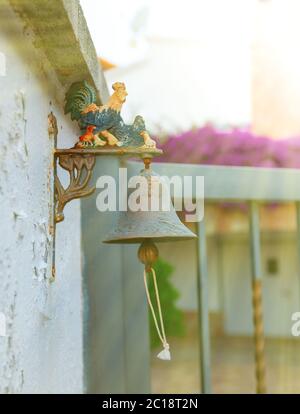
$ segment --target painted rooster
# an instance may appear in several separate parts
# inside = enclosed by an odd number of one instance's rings
[[[87,125],[86,132],[84,134],[79,137],[79,141],[82,142],[93,142],[95,138],[95,136],[93,132],[94,131],[96,127],[93,125],[89,125],[88,127]]]
[[[83,132],[76,146],[79,147],[112,145],[113,146],[156,147],[155,141],[151,139],[145,127],[144,119],[140,116],[136,116],[132,125],[125,124],[120,114],[123,103],[126,101],[127,91],[124,83],[118,82],[112,85],[114,92],[110,97],[106,105],[100,106],[97,105],[97,99],[95,89],[85,81],[72,84],[66,95],[65,113],[71,113],[71,120],[77,120],[80,128]]]

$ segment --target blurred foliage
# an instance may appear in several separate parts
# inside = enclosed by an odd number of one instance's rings
[[[184,313],[175,305],[180,295],[179,291],[175,288],[170,279],[174,269],[169,263],[159,258],[153,267],[156,273],[163,317],[166,334],[167,338],[178,336],[182,336],[185,334],[184,317]],[[149,312],[150,326],[150,332],[151,348],[157,347],[160,343],[151,312]],[[158,312],[154,287],[152,275],[151,277],[150,273],[148,279],[149,293],[157,316]]]
[[[162,156],[157,158],[157,162],[185,163],[215,165],[270,167],[283,168],[300,168],[300,136],[280,139],[275,140],[268,136],[258,135],[254,133],[248,128],[229,128],[225,130],[217,128],[208,123],[206,126],[181,133],[177,135],[170,136],[161,147],[164,153]]]

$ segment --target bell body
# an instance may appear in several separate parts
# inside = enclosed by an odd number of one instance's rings
[[[140,176],[147,178],[148,185],[146,193],[144,196],[148,198],[148,204],[151,205],[150,199],[153,197],[153,204],[161,207],[156,211],[152,211],[149,207],[149,211],[132,211],[128,206],[127,211],[121,212],[119,214],[116,226],[103,241],[107,243],[133,244],[142,242],[146,239],[150,239],[154,242],[185,240],[195,238],[197,236],[181,222],[177,215],[170,198],[168,201],[168,209],[166,209],[161,200],[165,184],[158,174],[152,173],[151,169],[145,169],[141,171]],[[154,191],[155,186],[159,185],[159,191]]]

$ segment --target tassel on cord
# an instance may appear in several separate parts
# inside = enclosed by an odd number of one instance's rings
[[[144,264],[144,281],[147,298],[148,302],[153,318],[158,335],[161,341],[163,346],[163,350],[157,355],[158,358],[164,360],[171,360],[170,349],[169,345],[167,341],[164,326],[161,307],[159,294],[156,277],[156,273],[152,267],[152,264],[157,260],[158,256],[158,250],[152,240],[144,240],[139,248],[138,253],[139,260]],[[147,273],[151,273],[153,280],[159,316],[160,327],[152,303],[149,291],[147,280]]]

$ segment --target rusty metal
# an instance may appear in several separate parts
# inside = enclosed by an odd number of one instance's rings
[[[138,250],[138,257],[141,263],[145,266],[145,271],[149,272],[154,263],[158,260],[159,253],[158,249],[151,239],[148,240],[144,240],[141,244]]]
[[[266,382],[265,378],[266,376],[265,353],[264,328],[263,323],[262,300],[262,287],[261,280],[254,280],[252,283],[252,290],[253,312],[254,331],[255,351],[256,380],[256,390],[258,394],[266,394]]]
[[[259,206],[257,202],[252,201],[250,204],[250,230],[251,252],[252,278],[252,303],[253,313],[254,335],[255,359],[256,389],[257,394],[262,394],[266,393],[266,375],[265,352],[264,327],[263,324],[262,295],[262,279],[261,260],[260,229],[259,210]]]
[[[55,152],[56,156],[69,154],[78,155],[85,155],[89,154],[97,156],[138,156],[143,158],[147,158],[147,157],[151,158],[154,156],[163,155],[163,150],[155,148],[133,147],[102,147],[98,148],[81,148],[83,149],[76,148],[56,149]]]
[[[92,175],[93,168],[95,164],[95,156],[91,154],[78,155],[74,154],[59,154],[58,159],[59,165],[69,173],[70,180],[67,188],[63,187],[59,179],[57,173],[54,178],[56,194],[56,210],[55,215],[56,223],[63,221],[64,217],[63,211],[66,204],[72,200],[75,199],[88,196],[95,191],[95,187],[89,187],[89,183]]]
[[[51,274],[50,281],[54,281],[56,274],[56,216],[55,218],[56,212],[56,198],[55,187],[52,196],[52,203],[50,223],[50,233],[52,237],[52,257]],[[55,152],[57,145],[57,138],[58,132],[57,121],[55,116],[51,110],[48,116],[48,132],[49,138],[53,138],[53,147]],[[53,177],[57,176],[56,175],[56,162],[54,152],[53,153],[53,161],[52,159],[53,167]]]
[[[118,156],[138,156],[146,160],[150,160],[155,155],[161,155],[163,151],[155,148],[147,148],[147,150],[140,148],[127,147],[125,148],[79,149],[74,148],[68,149],[54,149],[54,172],[55,194],[55,206],[56,204],[55,219],[56,223],[63,221],[64,217],[63,211],[66,204],[72,200],[78,198],[86,197],[90,195],[95,191],[95,187],[89,187],[89,183],[91,179],[93,170],[97,156],[111,155]],[[57,160],[58,160],[59,165],[69,173],[70,180],[67,188],[63,188],[61,183],[57,174]]]

